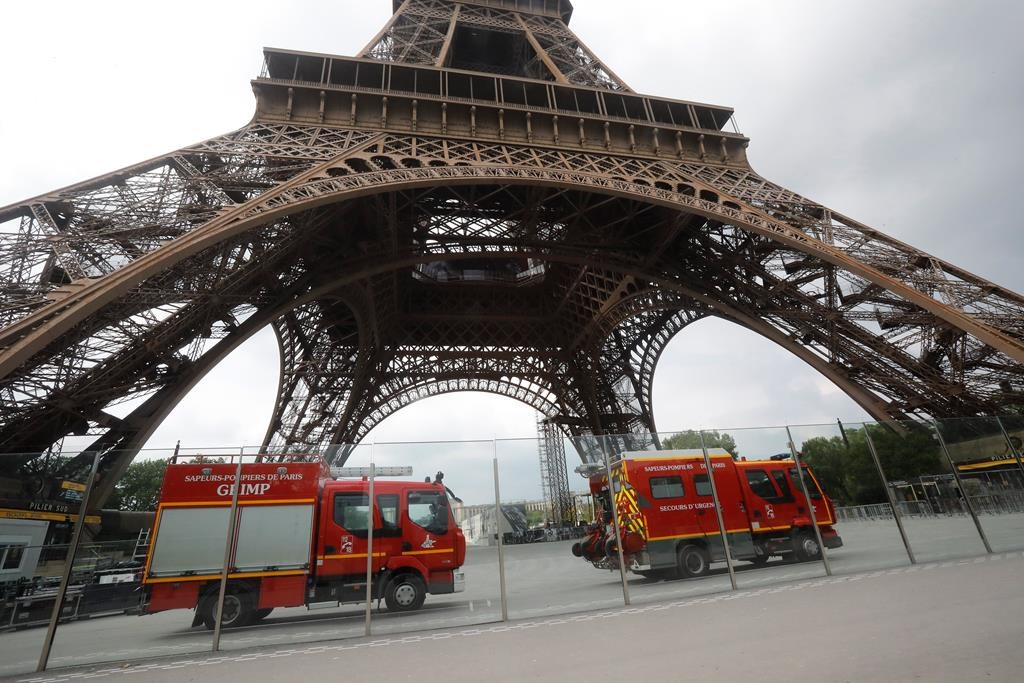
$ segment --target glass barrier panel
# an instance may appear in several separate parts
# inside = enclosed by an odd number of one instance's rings
[[[333,445],[323,451],[330,478],[319,500],[319,520],[313,532],[313,562],[306,572],[296,605],[270,608],[272,583],[283,581],[277,576],[247,577],[260,597],[258,618],[243,628],[223,629],[220,645],[223,650],[365,636],[366,630],[366,581],[367,555],[372,552],[373,574],[371,628],[372,635],[481,623],[494,620],[499,612],[496,557],[492,562],[465,553],[460,556],[457,497],[464,491],[494,499],[490,464],[493,448],[491,441],[470,443]],[[373,526],[369,526],[369,466],[375,466]],[[278,574],[286,570],[283,565],[263,567],[265,574]],[[239,534],[244,534],[246,509],[243,505]],[[277,462],[284,454],[262,454]],[[299,523],[298,515],[290,515],[287,524]]]
[[[500,527],[504,550],[509,619],[520,619],[623,606],[623,596],[619,571],[607,562],[595,561],[592,533],[596,513],[601,514],[601,504],[580,475],[582,459],[601,467],[600,446],[595,439],[579,448],[554,428],[546,438],[498,440],[496,444],[500,472],[502,512],[499,529],[491,525],[480,538],[480,543],[493,544]],[[602,538],[596,552],[604,556],[606,543]]]
[[[903,513],[903,520],[909,541],[919,563],[967,557],[984,554],[985,550],[960,489],[955,480],[933,424],[919,421],[867,423],[865,429],[875,447],[891,491]],[[878,491],[874,494],[880,497],[885,491]]]
[[[386,473],[388,468],[413,467],[413,475],[401,479],[381,474],[377,484],[381,512],[386,519],[397,520],[397,526],[384,524],[385,532],[375,546],[380,552],[380,583],[373,612],[372,635],[391,634],[501,621],[501,596],[497,547],[475,543],[474,531],[495,515],[494,441],[426,443],[375,443],[373,450],[375,463]]]
[[[1024,508],[1024,485],[1024,414],[1008,414],[997,417],[997,422],[1009,445],[1005,453],[1018,466],[1018,470],[1006,469],[1004,483],[1008,491],[1012,493],[1016,504]],[[1003,548],[1008,547],[1019,549],[1024,542],[1024,528],[1019,521],[1018,512],[1014,512],[1014,520],[1012,524],[1011,540],[1008,544],[1004,541],[996,539],[996,545]]]
[[[1019,418],[978,417],[940,420],[934,422],[941,434],[950,458],[954,464],[966,502],[970,502],[993,552],[1020,550],[1024,548],[1024,465],[1019,458],[1020,450],[1016,447],[1024,434],[1024,427]]]
[[[217,574],[223,564],[227,527],[227,509],[161,506],[161,492],[168,467],[183,467],[169,464],[175,449],[104,453],[100,467],[101,474],[126,459],[132,460],[122,476],[109,488],[97,485],[94,492],[100,523],[87,525],[85,537],[73,559],[72,588],[79,596],[76,614],[58,625],[49,660],[48,669],[209,651],[212,639],[201,623],[194,625],[196,593],[189,604],[165,611],[160,608],[177,599],[202,583],[192,578]],[[239,449],[203,449],[205,456],[178,449],[178,463],[199,461],[184,468],[199,473],[203,465],[221,467],[237,454]]]
[[[579,547],[582,558],[594,567],[608,572],[608,588],[619,588],[617,599],[622,600],[622,580],[619,574],[620,557],[615,525],[617,520],[627,592],[632,604],[729,589],[728,575],[718,576],[713,568],[715,555],[724,553],[699,440],[696,449],[671,440],[670,435],[630,434],[602,436],[597,443],[604,448],[587,450],[590,439],[586,437],[572,441],[595,461],[579,467],[595,511],[596,523],[587,526]],[[709,525],[707,538],[700,524]],[[694,581],[682,580],[687,573]]]
[[[352,491],[360,500],[346,496],[336,499],[336,491],[328,490],[342,466],[368,468],[372,461],[370,445],[335,444],[321,450],[290,447],[266,449],[245,448],[244,463],[253,467],[243,471],[242,492],[250,495],[239,500],[236,537],[231,556],[231,572],[226,586],[219,649],[225,651],[363,636],[364,632],[368,499],[366,490]],[[347,518],[351,526],[359,516],[359,537],[352,536],[349,563],[352,575],[346,585],[333,585],[334,592],[317,584],[319,571],[347,549],[340,547],[341,537],[322,538],[321,525]],[[236,623],[230,619],[240,606],[244,612]]]
[[[695,578],[680,564],[681,583],[659,586],[659,592],[668,592],[674,597],[732,589],[713,496],[704,461],[704,448],[713,465],[715,489],[717,493],[735,580],[739,587],[757,586],[804,577],[820,576],[824,570],[813,554],[796,561],[793,521],[803,503],[792,478],[795,473],[788,447],[788,437],[784,428],[760,429],[708,429],[659,434],[658,440],[662,453],[693,465],[684,478],[692,471],[692,500],[676,506],[657,505],[650,525],[653,539],[667,536],[678,554],[691,544],[703,548],[712,561],[703,578]],[[657,527],[666,525],[667,531],[658,531]]]
[[[56,456],[34,453],[0,455],[0,471],[10,474],[0,479],[0,585],[0,678],[29,673],[36,670],[67,559],[69,545],[93,458],[89,453],[84,473],[72,465],[74,455]],[[80,610],[94,604],[90,599],[83,605],[83,579],[73,573],[71,586],[67,592],[61,612],[63,620],[77,619]]]
[[[812,474],[811,487],[817,486],[825,493],[825,500],[815,502],[816,514],[832,570],[836,574],[854,573],[911,564],[900,526],[906,511],[901,507],[894,509],[886,492],[887,488],[880,472],[863,424],[837,424],[794,426],[789,429],[801,461]]]

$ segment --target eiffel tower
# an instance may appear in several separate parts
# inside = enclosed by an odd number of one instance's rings
[[[486,391],[517,399],[539,410],[548,429],[573,437],[583,460],[595,458],[593,436],[616,435],[623,447],[642,448],[655,444],[650,388],[655,364],[672,335],[705,316],[717,316],[751,330],[803,359],[877,419],[995,414],[1024,402],[1024,298],[762,178],[747,164],[747,139],[734,127],[731,108],[637,94],[572,32],[569,0],[395,0],[393,17],[355,58],[267,48],[262,72],[252,82],[257,107],[253,121],[233,132],[0,210],[0,451],[7,474],[23,471],[70,435],[92,437],[90,450],[103,451],[100,501],[171,408],[217,363],[258,330],[272,325],[281,349],[281,380],[264,446],[295,451],[326,449],[339,464],[349,453],[330,444],[355,444],[383,419],[413,401],[453,391]],[[122,418],[110,408],[130,399],[138,403]]]

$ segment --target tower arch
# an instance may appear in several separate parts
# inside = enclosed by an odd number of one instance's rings
[[[638,95],[569,30],[569,2],[407,0],[358,58],[267,49],[264,70],[254,82],[257,115],[241,129],[85,183],[0,209],[0,271],[8,297],[0,311],[0,452],[41,453],[75,430],[95,436],[94,448],[129,451],[228,347],[272,323],[283,348],[282,384],[265,443],[291,449],[356,439],[372,424],[417,396],[465,386],[489,386],[543,408],[571,435],[626,434],[643,448],[654,433],[650,380],[658,355],[678,328],[711,314],[736,322],[789,350],[833,381],[875,417],[978,415],[1021,404],[1024,385],[1024,298],[764,179],[746,161],[747,138],[729,128],[731,108]],[[109,413],[108,406],[126,396],[149,396],[127,419]],[[518,48],[494,53],[479,47],[488,41]]]

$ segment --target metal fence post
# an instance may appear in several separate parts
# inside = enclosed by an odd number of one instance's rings
[[[810,495],[804,475],[804,472],[792,436],[790,428],[787,424],[786,431],[791,453],[796,466],[798,480],[806,500],[814,532],[818,545],[822,560],[827,576],[832,576],[832,572],[830,564],[817,521],[817,517],[813,500]],[[824,496],[822,500],[824,503]]]
[[[219,649],[222,626],[221,622],[229,570],[229,563],[234,542],[237,515],[238,499],[241,483],[242,464],[244,452],[244,447],[239,452],[239,459],[236,468],[225,548],[224,560],[221,574],[218,599],[215,612],[215,622],[213,638],[212,651],[217,652]]]
[[[71,576],[75,557],[79,546],[93,486],[96,478],[101,453],[97,451],[94,455],[88,481],[79,508],[78,517],[76,521],[70,546],[69,546],[61,581],[56,595],[54,605],[37,668],[40,672],[46,669],[57,627],[59,621]]]
[[[890,505],[893,511],[894,518],[896,523],[911,564],[916,564],[916,559],[909,540],[904,528],[902,520],[902,516],[882,466],[874,443],[869,432],[869,427],[867,423],[862,423],[864,430],[866,440],[870,454],[880,477]]]
[[[958,490],[966,505],[985,548],[988,554],[992,554],[993,552],[969,495],[964,487],[958,470],[948,450],[948,448],[937,422],[933,420],[931,423],[934,431],[938,438],[943,453],[950,467],[958,488]]]
[[[1021,471],[1022,477],[1022,486],[1024,486],[1024,463],[1021,458],[1020,452],[1013,442],[1002,421],[997,415],[995,418],[1015,460],[1016,460],[1018,467]]]
[[[365,630],[365,636],[371,636],[372,609],[373,595],[373,546],[375,519],[374,511],[375,507],[374,491],[375,475],[375,465],[371,447],[371,459],[369,471],[368,497],[367,544],[366,583]]]
[[[508,621],[508,612],[504,554],[501,522],[503,515],[501,503],[499,480],[499,472],[496,440],[493,440],[493,474],[495,498],[495,514],[498,560],[499,582],[502,622]]]
[[[717,521],[723,542],[727,566],[731,584],[733,591],[738,588],[734,568],[732,564],[732,558],[727,529],[725,523],[715,481],[712,463],[706,444],[703,429],[699,433],[701,446],[710,484]]]
[[[605,463],[611,509],[616,542],[619,568],[624,601],[626,607],[631,604],[624,562],[624,555],[622,547],[622,537],[619,519],[609,454],[605,437],[601,435],[602,451]]]

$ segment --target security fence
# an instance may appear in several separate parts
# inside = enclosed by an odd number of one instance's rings
[[[21,494],[5,494],[0,509],[0,675],[156,656],[264,647],[488,623],[667,600],[821,577],[1024,549],[1024,470],[1020,450],[1024,417],[691,430],[664,433],[566,437],[571,501],[554,501],[540,477],[537,439],[335,445],[319,453],[281,453],[252,448],[144,450],[107,500],[97,502],[99,462],[117,453],[81,453],[24,474]],[[156,495],[165,471],[177,484]],[[39,454],[28,453],[9,462],[32,462]]]

